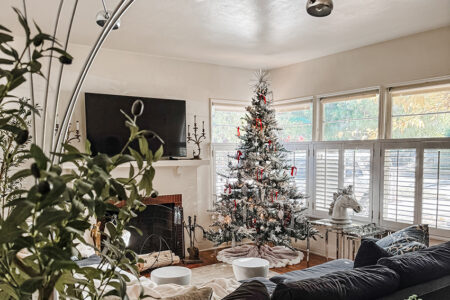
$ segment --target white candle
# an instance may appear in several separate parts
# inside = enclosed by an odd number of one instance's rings
[[[79,130],[79,121],[76,121],[76,130]]]

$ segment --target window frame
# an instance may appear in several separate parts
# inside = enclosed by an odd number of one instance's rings
[[[440,85],[450,84],[450,74],[449,76],[445,76],[414,81],[402,83],[394,84],[387,86],[384,90],[384,103],[385,107],[384,112],[384,124],[385,122],[384,135],[385,139],[393,140],[392,135],[392,115],[393,99],[392,95],[394,91],[404,90],[404,91],[423,88]],[[438,139],[447,139],[444,137],[431,137],[429,138],[417,138],[413,140]],[[412,140],[409,138],[399,138],[399,140]]]
[[[329,99],[344,97],[348,96],[350,97],[354,96],[367,94],[374,93],[378,95],[378,135],[377,139],[367,140],[368,141],[372,141],[377,140],[382,138],[381,134],[384,129],[382,126],[381,117],[383,113],[382,110],[384,106],[383,104],[382,89],[381,85],[372,87],[357,89],[341,92],[323,94],[316,96],[316,100],[317,104],[316,106],[317,112],[317,120],[316,129],[317,127],[316,141],[333,142],[338,142],[361,141],[359,140],[335,140],[325,141],[323,138],[324,128],[323,124],[324,116],[324,106]]]

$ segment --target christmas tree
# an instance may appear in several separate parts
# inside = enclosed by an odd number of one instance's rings
[[[256,244],[256,252],[252,249],[252,255],[263,257],[263,252],[267,252],[267,245],[284,246],[293,250],[291,243],[292,238],[302,240],[308,236],[314,236],[317,232],[304,216],[306,197],[296,188],[293,176],[298,170],[285,159],[287,152],[278,140],[278,130],[275,111],[272,107],[272,94],[269,90],[268,72],[260,71],[257,75],[257,81],[254,87],[254,96],[252,100],[252,105],[246,108],[245,123],[244,128],[237,127],[237,134],[241,140],[235,155],[231,158],[228,168],[228,174],[218,174],[225,177],[227,182],[224,191],[217,202],[214,212],[212,225],[214,229],[207,232],[206,237],[217,245],[227,242],[241,241],[248,238]],[[266,250],[261,250],[264,245]],[[241,252],[236,256],[242,256]]]

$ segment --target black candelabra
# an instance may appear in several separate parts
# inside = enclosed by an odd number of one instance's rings
[[[202,125],[202,133],[200,136],[198,133],[198,128],[196,119],[196,115],[194,115],[194,125],[193,129],[194,131],[192,136],[191,137],[190,129],[190,125],[188,125],[188,132],[187,141],[195,143],[197,147],[197,153],[194,148],[193,153],[193,159],[200,159],[201,148],[200,145],[202,141],[202,139],[206,139],[205,133],[204,122],[203,120]]]
[[[64,143],[66,144],[70,144],[71,142],[76,140],[76,141],[80,142],[81,141],[80,138],[81,137],[80,132],[79,125],[79,121],[76,121],[76,125],[75,129],[72,129],[72,123],[69,123],[69,125],[67,131],[66,138]],[[56,123],[55,126],[55,134],[57,134],[59,129],[59,123]]]

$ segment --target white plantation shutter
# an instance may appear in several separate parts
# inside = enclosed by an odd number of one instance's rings
[[[296,186],[299,192],[306,193],[308,192],[307,188],[308,188],[308,149],[303,149],[299,150],[294,150],[287,153],[286,160],[288,165],[297,167],[297,172],[294,171],[294,176],[293,176],[295,180]],[[291,172],[291,170],[288,171]],[[288,174],[291,175],[291,173]]]
[[[430,225],[430,227],[441,229],[450,229],[450,149],[425,149],[424,152],[423,175],[422,198],[422,222]]]
[[[339,149],[316,149],[315,152],[315,210],[328,210],[330,204],[333,200],[333,193],[337,191],[339,186]]]
[[[214,163],[215,169],[214,167],[215,188],[214,193],[218,198],[224,191],[225,185],[227,182],[226,178],[217,174],[223,174],[228,175],[228,162],[233,158],[229,158],[228,155],[232,155],[232,153],[236,153],[230,149],[220,149],[215,148],[213,154],[214,152]],[[232,179],[228,181],[230,184],[233,180]]]
[[[383,170],[383,209],[382,214],[383,220],[401,223],[412,224],[414,220],[416,172],[416,149],[385,149],[384,153]]]
[[[371,181],[372,177],[371,162],[372,155],[371,154],[371,149],[344,149],[344,186],[353,185],[355,197],[362,207],[362,211],[354,215],[365,217],[369,217],[371,198]]]

